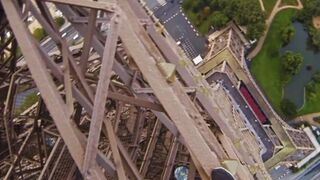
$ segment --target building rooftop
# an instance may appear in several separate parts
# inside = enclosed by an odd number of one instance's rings
[[[267,133],[275,147],[273,157],[267,160],[265,164],[267,168],[272,168],[280,162],[288,161],[293,162],[297,162],[310,153],[314,148],[310,140],[307,136],[304,131],[293,129],[287,124],[274,112],[262,93],[249,74],[248,74],[244,55],[244,51],[248,43],[241,31],[234,23],[230,23],[230,25],[223,30],[215,32],[209,36],[209,51],[203,62],[199,63],[198,68],[201,73],[207,75],[216,67],[220,67],[224,71],[230,67],[227,73],[235,75],[229,76],[243,82],[249,89],[244,94],[252,93],[251,100],[249,103],[257,106],[251,106],[257,118],[264,124],[267,118],[270,121],[271,125],[264,129]],[[250,103],[250,102],[254,102],[256,99],[257,103]],[[261,109],[261,113],[257,111]]]

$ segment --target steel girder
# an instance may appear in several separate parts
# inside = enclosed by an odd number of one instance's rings
[[[204,81],[196,82],[193,77],[194,71],[178,66],[182,57],[172,50],[168,44],[154,29],[150,24],[143,26],[141,18],[151,23],[140,11],[137,16],[134,2],[124,0],[117,3],[86,1],[88,0],[73,0],[63,1],[57,0],[39,1],[35,4],[25,0],[25,4],[19,5],[12,0],[2,0],[2,4],[7,15],[8,20],[18,42],[33,78],[61,136],[78,168],[85,178],[104,179],[111,176],[120,179],[132,178],[137,179],[145,179],[147,165],[142,165],[139,169],[133,159],[136,151],[129,153],[117,131],[123,106],[119,106],[119,102],[152,110],[157,118],[157,122],[163,124],[174,137],[170,141],[171,145],[162,175],[164,179],[170,178],[179,145],[186,146],[192,159],[192,163],[203,179],[209,179],[211,171],[214,167],[221,166],[221,161],[232,158],[239,161],[240,170],[236,175],[241,179],[252,179],[249,168],[241,164],[240,162],[250,165],[254,163],[243,149],[237,150],[232,143],[220,144],[219,139],[208,126],[201,112],[203,109],[225,134],[219,134],[227,142],[239,140],[237,136],[226,122],[222,120],[223,116],[219,112],[213,111],[216,107],[205,94],[197,92],[196,97],[197,101],[192,101],[186,92],[186,88],[208,86]],[[61,35],[53,20],[49,10],[47,1],[55,4],[63,13],[70,23],[84,38],[81,57],[73,57],[68,42]],[[26,14],[30,11],[57,46],[63,60],[62,64],[55,63],[52,59],[32,37],[23,20],[22,14]],[[87,136],[81,132],[75,120],[75,103],[81,104],[78,114],[86,113],[91,121]],[[157,64],[168,62],[176,65],[180,79],[169,83]],[[94,75],[98,78],[93,83],[87,79],[88,68],[93,65],[88,58],[94,53],[98,53],[99,71]],[[112,158],[98,149],[102,137],[107,137]],[[117,101],[116,118],[107,114],[111,112],[106,106],[107,98]],[[121,94],[113,87],[113,81],[118,78],[129,94]],[[138,116],[134,122],[141,125],[134,125],[140,128],[142,123]],[[143,88],[151,89],[147,92],[134,91]],[[106,32],[102,29],[102,25],[109,26]],[[135,145],[139,135],[135,134]],[[155,142],[149,144],[155,147]],[[62,85],[60,89],[57,85]],[[152,152],[147,150],[147,154]],[[155,149],[151,147],[146,149]]]

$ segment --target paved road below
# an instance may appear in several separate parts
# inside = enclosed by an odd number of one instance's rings
[[[276,180],[287,179],[292,176],[292,174],[291,170],[284,165],[280,165],[282,166],[278,166],[277,169],[274,168],[269,172],[273,180]]]
[[[319,176],[320,172],[320,157],[318,154],[318,158],[314,161],[315,162],[306,169],[301,172],[298,176],[293,179],[295,180],[307,180],[311,179],[316,176]]]
[[[82,37],[78,36],[76,38],[76,36],[78,33],[72,26],[68,25],[62,30],[61,29],[61,33],[64,37],[65,39],[68,43],[71,43],[71,41],[76,41],[80,39]],[[54,41],[49,37],[48,37],[41,41],[41,46],[44,51],[49,54],[50,53],[55,51],[58,50],[56,45]],[[22,56],[18,61],[17,65],[20,66],[21,66],[26,63],[25,62],[23,59],[23,57]]]
[[[179,0],[174,0],[173,3],[169,0],[162,6],[161,6],[154,11],[154,14],[160,21],[164,26],[168,32],[176,42],[182,43],[179,45],[185,52],[188,58],[192,59],[204,52],[206,42],[205,38],[200,36],[200,35],[191,23],[183,12]]]

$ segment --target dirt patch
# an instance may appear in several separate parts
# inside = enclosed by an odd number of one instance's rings
[[[316,29],[320,29],[320,16],[316,16],[318,17],[313,17],[313,25]]]

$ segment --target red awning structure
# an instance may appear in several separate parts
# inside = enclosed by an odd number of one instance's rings
[[[256,102],[250,93],[245,86],[241,86],[240,89],[241,94],[243,95],[246,101],[251,108],[254,112],[254,113],[258,119],[262,124],[265,124],[267,121],[267,119],[263,112],[261,110]]]

